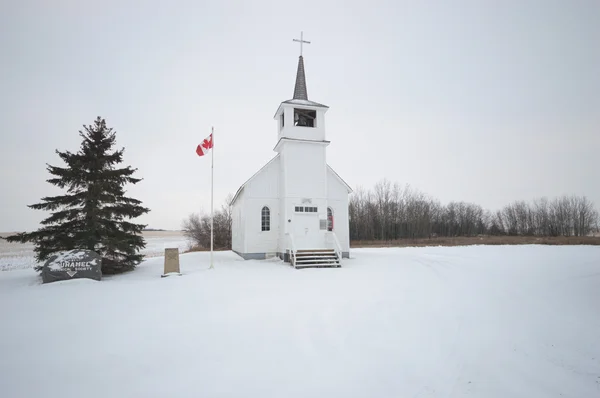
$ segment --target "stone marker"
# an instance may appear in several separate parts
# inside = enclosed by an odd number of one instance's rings
[[[165,248],[164,273],[162,277],[168,276],[171,274],[180,274],[179,257],[179,248]]]
[[[51,256],[44,264],[41,274],[43,283],[48,283],[58,281],[84,278],[96,280],[100,281],[102,276],[101,267],[101,256],[94,251],[81,249],[72,250],[61,252]]]

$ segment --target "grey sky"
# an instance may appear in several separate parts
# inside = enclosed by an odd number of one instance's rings
[[[275,154],[276,123],[272,118],[280,102],[291,98],[300,46],[292,41],[303,30],[305,39],[312,42],[304,50],[309,99],[331,106],[325,120],[329,140],[328,163],[352,186],[370,188],[382,178],[408,184],[447,203],[452,200],[471,201],[493,211],[514,200],[566,194],[586,195],[600,206],[600,1],[517,0],[513,1],[259,1],[7,1],[0,6],[0,132],[0,175],[2,179],[0,231],[32,229],[49,214],[25,207],[59,191],[47,183],[46,163],[61,165],[55,149],[77,151],[80,141],[77,131],[100,115],[117,131],[117,146],[126,148],[125,163],[137,168],[144,181],[127,191],[153,210],[138,220],[156,228],[178,229],[188,213],[210,210],[210,158],[197,158],[194,147],[215,128],[215,202],[217,206]]]

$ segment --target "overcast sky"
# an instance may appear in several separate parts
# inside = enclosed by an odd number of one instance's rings
[[[50,214],[25,207],[60,191],[47,183],[46,164],[63,165],[54,150],[77,150],[81,142],[77,131],[101,115],[117,133],[117,147],[125,147],[124,163],[137,168],[142,181],[126,193],[143,201],[152,211],[138,220],[153,228],[177,229],[191,212],[210,211],[210,159],[195,155],[195,147],[215,126],[214,181],[216,207],[274,155],[278,124],[272,118],[280,102],[292,98],[300,45],[291,41],[304,31],[304,54],[309,99],[331,106],[326,116],[329,164],[353,187],[371,188],[383,178],[413,187],[442,201],[470,201],[495,211],[511,201],[566,194],[585,195],[600,206],[600,2],[596,0],[402,1],[123,1],[42,1],[20,0],[0,4],[0,132],[0,172],[1,180],[0,231],[33,230]]]

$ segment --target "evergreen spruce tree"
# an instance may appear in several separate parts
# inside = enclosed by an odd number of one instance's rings
[[[84,126],[85,132],[79,131],[82,141],[80,149],[77,153],[55,151],[66,164],[66,168],[47,165],[47,170],[55,177],[46,181],[67,191],[64,195],[41,198],[42,203],[27,206],[33,209],[52,211],[52,215],[42,221],[42,227],[36,231],[20,233],[6,238],[9,242],[33,242],[35,246],[36,260],[42,263],[55,252],[75,249],[87,249],[95,251],[102,256],[102,274],[113,274],[131,270],[144,258],[139,252],[146,244],[141,233],[145,225],[137,224],[127,221],[150,211],[141,205],[141,201],[124,196],[124,185],[128,183],[135,184],[142,180],[132,177],[136,169],[114,167],[122,162],[124,149],[111,151],[115,143],[115,133],[112,128],[107,128],[105,120],[98,117],[92,126]],[[42,266],[38,266],[35,270],[40,271]]]

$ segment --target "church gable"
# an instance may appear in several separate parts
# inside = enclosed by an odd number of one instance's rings
[[[245,183],[246,198],[258,197],[262,198],[266,197],[271,198],[279,198],[279,156],[276,156],[270,161]]]
[[[246,198],[253,197],[258,194],[261,196],[265,196],[266,191],[268,197],[279,197],[279,154],[278,154],[273,158],[252,176],[241,186],[233,197],[232,204],[234,204],[242,195]]]
[[[353,192],[352,188],[331,168],[331,166],[327,165],[328,173],[328,198],[338,198],[346,199],[349,193]]]

